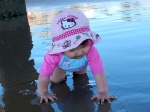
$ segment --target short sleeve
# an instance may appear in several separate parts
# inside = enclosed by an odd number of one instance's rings
[[[96,47],[92,45],[90,48],[90,49],[87,55],[88,61],[88,63],[90,67],[93,74],[94,75],[95,75],[104,71],[104,67],[103,66],[102,61],[98,52],[96,48],[94,48]]]
[[[56,55],[51,55],[47,53],[44,57],[44,60],[40,69],[40,75],[45,76],[45,77],[52,76],[52,74],[55,68],[58,64],[60,60],[60,54]]]

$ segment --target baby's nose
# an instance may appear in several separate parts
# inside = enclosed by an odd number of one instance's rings
[[[77,56],[80,57],[84,55],[85,54],[81,51],[83,50],[79,50],[77,53]]]

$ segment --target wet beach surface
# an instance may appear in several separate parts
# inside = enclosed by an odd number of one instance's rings
[[[7,19],[0,22],[0,112],[6,111],[7,112],[150,112],[150,73],[150,0],[132,0],[134,1],[118,0],[113,1],[107,0],[102,0],[100,3],[94,0],[70,2],[69,0],[65,0],[63,3],[58,0],[49,2],[46,0],[44,2],[32,0],[33,1],[26,0],[26,6],[28,14],[27,16],[22,16],[15,18]],[[97,93],[97,88],[94,79],[89,67],[87,73],[81,76],[74,76],[70,73],[67,74],[67,80],[59,84],[53,84],[49,85],[49,91],[58,94],[58,99],[53,103],[49,102],[48,104],[43,103],[39,104],[39,98],[37,94],[37,82],[38,74],[43,58],[49,47],[49,43],[51,42],[49,28],[51,21],[55,15],[67,8],[73,8],[82,11],[89,19],[92,30],[96,32],[102,37],[102,41],[95,45],[100,53],[105,68],[105,72],[108,80],[110,94],[115,96],[118,98],[110,104],[106,103],[103,105],[98,105],[95,101],[91,101],[90,98]]]

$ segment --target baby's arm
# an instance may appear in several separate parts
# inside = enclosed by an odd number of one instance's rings
[[[46,77],[41,75],[39,75],[37,89],[38,87],[38,94],[42,97],[40,99],[40,103],[42,103],[42,101],[46,100],[44,101],[48,102],[49,98],[53,103],[54,99],[57,99],[56,94],[49,94],[48,91],[48,85],[50,81],[50,77]]]
[[[48,86],[50,79],[49,77],[46,77],[39,75],[38,82],[38,86],[37,84],[39,96],[40,95],[48,92]]]
[[[48,91],[48,85],[50,81],[50,77],[52,74],[55,68],[59,61],[59,56],[56,56],[50,55],[47,53],[44,58],[44,61],[42,65],[40,70],[40,74],[38,79],[38,83],[37,88],[38,86],[38,92],[41,97],[40,102],[41,104],[44,99],[47,103],[48,101],[48,99],[51,99],[49,100],[54,101],[54,99],[58,99],[57,98],[55,94],[49,94]]]
[[[104,73],[102,71],[101,73],[94,75],[94,76],[98,90],[98,92],[108,92],[108,86],[106,78]]]
[[[110,102],[110,99],[115,99],[115,97],[109,95],[108,92],[108,86],[107,81],[105,75],[103,71],[104,71],[104,67],[103,66],[102,61],[99,54],[97,50],[94,46],[91,46],[89,53],[87,55],[88,59],[88,63],[90,66],[91,70],[94,75],[94,76],[98,90],[98,94],[94,96],[91,98],[92,100],[97,99],[97,103],[101,102],[102,103],[103,103],[105,99],[109,102]]]

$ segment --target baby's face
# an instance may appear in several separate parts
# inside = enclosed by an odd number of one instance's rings
[[[64,52],[65,55],[70,58],[76,59],[80,59],[81,58],[88,53],[90,46],[89,47],[89,42],[88,41],[84,42],[84,43],[79,45],[78,47]]]

